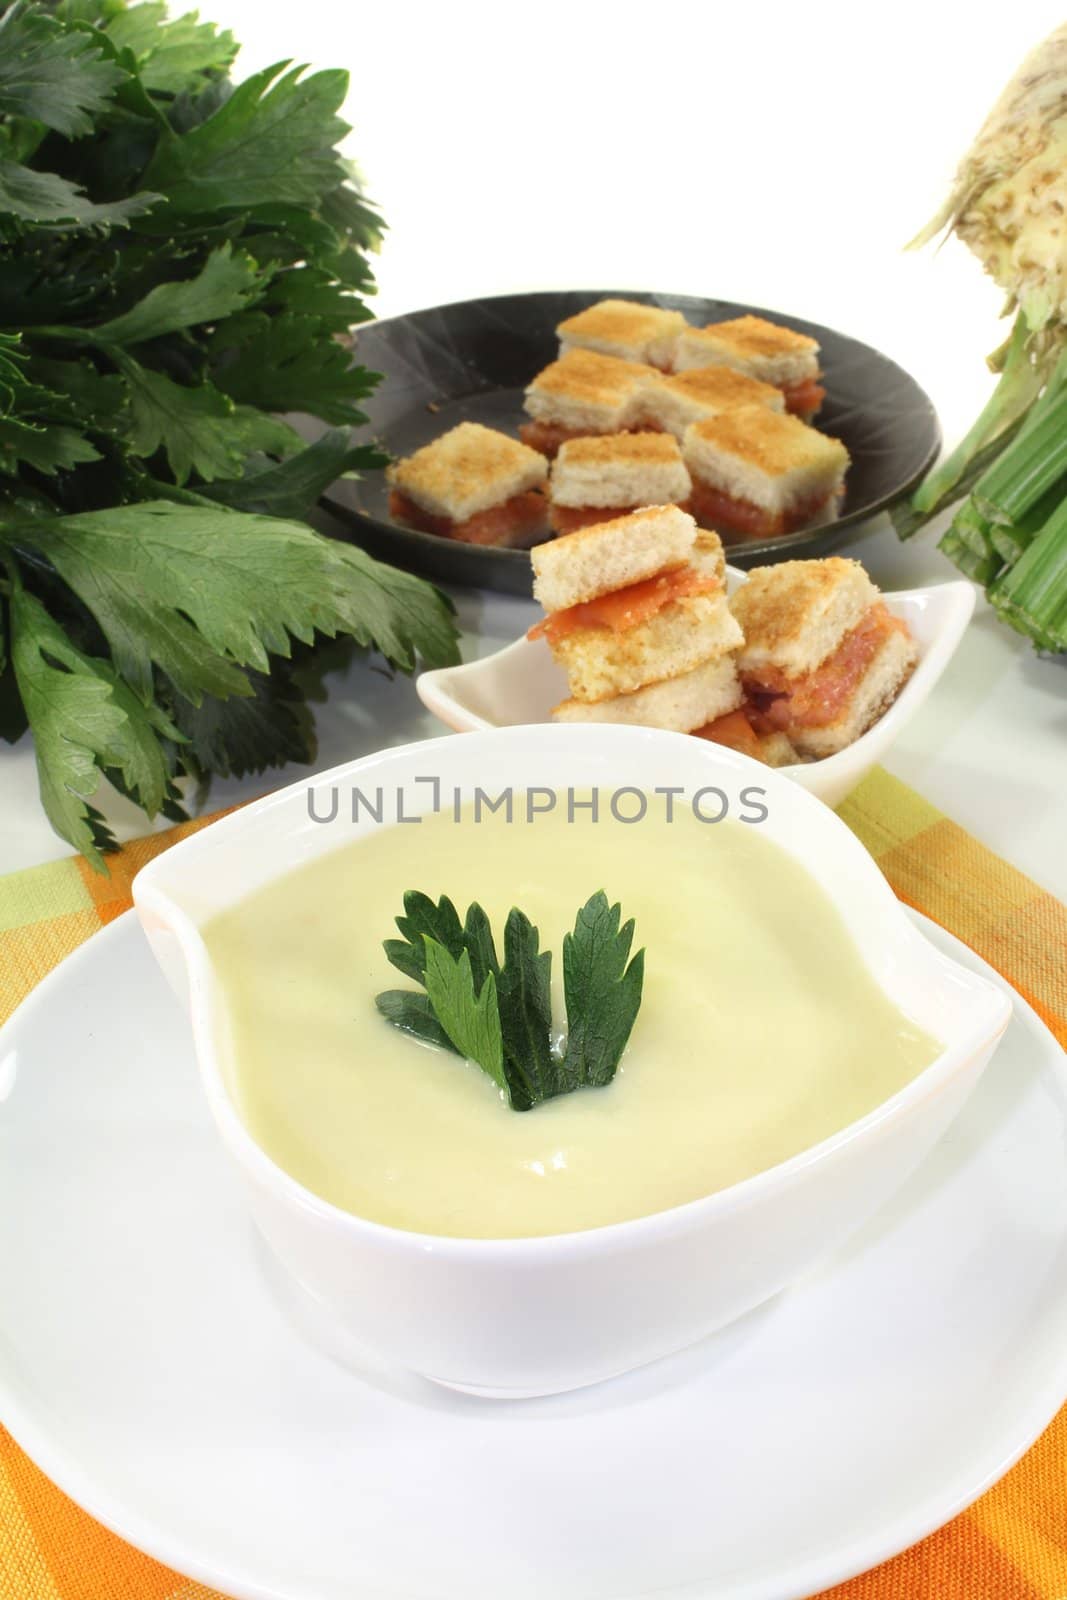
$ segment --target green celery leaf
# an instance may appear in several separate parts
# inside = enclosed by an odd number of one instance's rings
[[[16,392],[27,387],[26,363],[28,358],[22,347],[21,336],[0,333],[0,415],[9,412],[15,405]]]
[[[579,912],[573,933],[566,935],[563,942],[563,965],[568,1034],[561,1074],[567,1087],[605,1085],[612,1080],[639,1010],[643,983],[643,950],[627,964],[634,928],[632,919],[620,929],[621,910],[619,904],[610,906],[604,891],[598,891]]]
[[[349,180],[326,195],[321,204],[321,216],[341,234],[355,243],[364,251],[376,250],[381,244],[384,225],[376,210],[368,203],[361,190],[358,173],[351,163],[345,163]]]
[[[74,228],[95,228],[128,227],[130,219],[150,209],[160,197],[147,191],[112,203],[94,204],[80,187],[53,173],[39,172],[12,161],[0,160],[0,229],[4,228],[7,218],[15,218],[18,222],[52,226],[62,224]]]
[[[258,773],[291,761],[309,762],[314,756],[314,729],[301,689],[292,681],[287,663],[278,663],[270,673],[248,672],[253,693],[249,696],[224,699],[206,695],[198,706],[179,695],[174,696],[171,707],[174,720],[186,741],[180,753],[181,764],[198,779],[213,774],[226,778]]]
[[[28,719],[13,669],[9,663],[6,669],[0,673],[0,739],[9,744],[13,744],[23,737],[29,728]]]
[[[134,344],[203,324],[217,322],[243,309],[259,290],[263,281],[253,258],[242,252],[234,253],[228,242],[210,254],[200,271],[193,278],[159,284],[127,312],[94,328],[94,335],[111,343]]]
[[[29,414],[51,421],[65,421],[104,431],[111,431],[126,405],[127,393],[124,379],[113,375],[101,375],[87,362],[53,360],[35,353],[26,371],[31,381],[16,398],[15,411],[20,414]]]
[[[426,1043],[455,1053],[459,1053],[439,1023],[428,995],[411,990],[388,990],[377,994],[375,1002],[378,1010],[392,1025]]]
[[[221,77],[201,76],[190,84],[189,88],[175,96],[168,106],[166,120],[171,132],[179,136],[188,133],[210,119],[232,94],[232,86],[228,78]],[[247,211],[240,219],[242,227],[248,215]]]
[[[456,660],[456,637],[450,603],[421,580],[378,563],[361,551],[318,534],[305,525],[274,518],[159,501],[19,525],[18,537],[45,556],[93,614],[112,648],[117,669],[145,699],[151,696],[153,663],[158,664],[184,696],[197,705],[204,695],[250,694],[243,666],[268,671],[270,653],[289,655],[291,637],[310,643],[315,634],[351,633],[361,644],[372,644],[404,670],[412,669],[417,651],[429,665]]]
[[[518,908],[511,909],[504,929],[504,963],[496,980],[505,1065],[510,1104],[517,1111],[528,1110],[545,1099],[563,1091],[559,1064],[552,1052],[551,952],[539,952],[539,932]]]
[[[263,305],[273,311],[314,317],[318,322],[338,333],[344,333],[356,323],[371,319],[374,313],[347,284],[342,282],[327,268],[305,265],[279,273],[263,296]]]
[[[252,455],[259,453],[288,460],[307,449],[306,440],[292,427],[280,418],[266,411],[261,411],[253,406],[234,405],[227,430],[243,454]]]
[[[11,417],[0,417],[0,475],[13,476],[24,463],[49,476],[60,470],[101,459],[99,451],[79,432],[66,426],[35,426]]]
[[[302,411],[336,424],[361,424],[367,420],[359,405],[374,389],[380,376],[353,364],[352,352],[332,338],[332,328],[309,317],[286,314],[252,325],[251,337],[223,352],[211,372],[217,386],[235,400],[277,411]]]
[[[209,383],[193,387],[178,384],[162,374],[126,360],[122,368],[129,384],[129,441],[132,452],[146,460],[162,447],[178,485],[184,484],[194,471],[206,481],[232,476],[240,468],[241,450],[228,429],[233,408],[229,400]]]
[[[113,842],[88,803],[107,769],[114,769],[150,815],[158,810],[169,783],[159,737],[175,732],[157,707],[145,708],[105,662],[79,652],[40,602],[16,581],[10,599],[12,636],[11,655],[18,687],[34,738],[43,805],[55,829],[101,870],[100,850]]]
[[[106,23],[105,30],[118,49],[129,49],[137,60],[139,78],[147,89],[167,94],[177,94],[187,90],[207,75],[223,72],[232,64],[239,46],[232,34],[208,22],[200,23],[197,12],[189,12],[168,21],[164,0],[147,0],[121,11]]]
[[[126,76],[121,67],[104,57],[92,38],[81,31],[66,30],[39,8],[17,3],[0,15],[0,116],[21,117],[41,124],[70,139],[81,138],[93,131],[93,118],[107,107],[113,92]]]
[[[25,231],[19,225],[11,228],[16,240],[21,232],[24,242],[22,249],[4,247],[4,222],[0,217],[0,305],[4,324],[9,328],[22,328],[28,335],[34,325],[77,320],[109,292],[117,268],[118,254],[111,239],[102,242],[99,235],[88,230],[71,239],[56,240],[51,229],[42,230],[31,249],[25,243]],[[52,261],[54,271],[42,277],[42,258]]]
[[[187,133],[163,138],[143,178],[147,186],[164,192],[172,212],[195,213],[281,203],[312,207],[343,173],[334,146],[348,130],[336,113],[347,94],[348,76],[344,71],[322,71],[302,80],[299,66],[279,77],[285,63],[267,68],[242,82],[210,118]]]
[[[241,243],[263,264],[296,266],[303,262],[320,261],[332,267],[343,246],[343,241],[336,231],[314,211],[302,206],[284,204],[262,204],[248,209],[243,215],[245,230]]]
[[[507,1087],[504,1075],[502,1038],[494,975],[489,973],[479,993],[475,990],[469,953],[465,948],[458,960],[441,944],[427,936],[425,940],[426,954],[425,987],[437,1020],[459,1053],[478,1065],[506,1093]]]
[[[255,475],[214,484],[204,491],[205,495],[235,509],[301,520],[306,518],[325,490],[345,473],[384,466],[389,460],[372,446],[352,444],[348,430],[331,430],[283,463]]]

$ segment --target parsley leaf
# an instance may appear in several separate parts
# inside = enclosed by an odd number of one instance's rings
[[[612,1080],[641,1003],[644,951],[639,952],[627,966],[635,925],[632,919],[620,929],[621,910],[618,903],[611,907],[603,891],[596,893],[579,911],[573,932],[563,940],[564,985],[569,1029],[562,1071],[567,1080],[576,1084],[604,1085]]]
[[[633,920],[620,929],[620,910],[600,890],[579,911],[573,933],[564,938],[564,979],[569,1027],[565,1050],[553,1046],[550,953],[539,951],[539,932],[519,908],[512,908],[504,928],[504,965],[499,964],[489,921],[482,907],[472,903],[462,925],[452,900],[434,901],[417,890],[404,895],[405,915],[396,919],[403,939],[384,941],[385,955],[401,972],[423,985],[427,993],[392,989],[376,996],[377,1008],[390,1023],[429,1044],[444,1044],[480,1065],[503,1090],[512,1110],[526,1111],[548,1099],[584,1087],[603,1087],[612,1081],[636,1020],[643,989],[643,951],[627,963],[634,930]]]
[[[482,1068],[502,1090],[506,1090],[502,1038],[494,975],[488,972],[479,990],[475,984],[469,950],[464,949],[458,959],[434,939],[424,938],[426,967],[424,981],[428,997],[438,1022],[459,1053]]]
[[[539,953],[539,932],[518,908],[511,909],[504,930],[504,963],[497,980],[502,1033],[507,1064],[511,1106],[523,1111],[560,1092],[559,1062],[552,1054],[551,952]]]
[[[460,1054],[437,1019],[432,1002],[427,994],[414,991],[395,989],[381,992],[376,998],[377,1009],[392,1025],[426,1043],[456,1054]]]
[[[385,954],[392,965],[407,976],[421,982],[426,968],[425,938],[432,938],[457,958],[466,947],[462,925],[452,901],[445,896],[437,903],[419,891],[408,891],[404,896],[404,915],[395,919],[402,936],[401,940],[387,940],[384,944]]]

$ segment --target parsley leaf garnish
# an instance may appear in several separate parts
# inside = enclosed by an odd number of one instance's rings
[[[504,963],[497,983],[510,1103],[515,1110],[526,1110],[562,1091],[560,1065],[552,1051],[552,1019],[550,986],[551,952],[539,952],[539,933],[522,911],[513,907],[507,919],[504,932]]]
[[[519,908],[511,909],[504,928],[504,962],[500,964],[488,918],[480,904],[472,903],[462,924],[453,902],[445,896],[438,903],[418,891],[408,891],[397,925],[403,937],[383,942],[390,964],[424,986],[425,992],[389,989],[376,996],[377,1007],[388,1022],[424,1042],[449,1049],[475,1063],[497,1084],[513,1110],[526,1111],[548,1099],[585,1087],[603,1087],[612,1081],[635,1022],[642,996],[644,951],[629,959],[634,929],[633,920],[620,927],[622,910],[599,891],[578,911],[574,931],[564,938],[563,959],[568,1032],[564,1048],[553,1047],[550,983],[552,953],[539,951],[539,932]]]
[[[440,1025],[459,1053],[477,1064],[503,1089],[509,1087],[505,1078],[501,1023],[494,975],[490,971],[479,989],[473,976],[470,952],[465,948],[457,960],[443,945],[428,937],[425,941],[426,967],[423,979],[429,999]]]
[[[570,1024],[562,1071],[569,1082],[599,1086],[612,1080],[638,1011],[642,995],[644,954],[642,950],[627,964],[634,931],[633,919],[620,928],[621,912],[619,904],[611,906],[602,890],[592,897],[578,914],[573,933],[566,935],[563,942],[564,989]]]

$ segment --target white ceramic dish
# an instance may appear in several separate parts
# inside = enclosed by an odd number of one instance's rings
[[[920,663],[892,707],[866,734],[845,750],[822,760],[779,769],[830,806],[837,805],[884,756],[899,734],[922,705],[947,666],[974,611],[976,590],[968,581],[952,580],[942,584],[885,594],[884,598],[891,612],[907,622],[920,647]],[[552,708],[567,696],[566,676],[553,659],[544,638],[532,642],[523,637],[493,654],[460,666],[424,672],[416,679],[416,689],[425,706],[452,730],[463,732],[548,721]],[[732,593],[746,580],[746,573],[727,567],[728,592]]]
[[[189,1004],[205,1089],[227,1149],[242,1173],[259,1228],[292,1275],[375,1355],[449,1386],[500,1397],[547,1394],[600,1381],[683,1348],[766,1300],[836,1246],[900,1186],[950,1123],[970,1093],[1008,1021],[1010,1008],[1001,991],[943,957],[916,932],[867,852],[834,814],[786,778],[706,741],[645,729],[546,726],[437,740],[386,751],[288,788],[183,841],[142,870],[134,884],[134,901],[161,967]],[[450,807],[454,792],[544,789],[611,790],[647,786],[649,773],[665,770],[685,792],[679,806],[719,789],[736,815],[752,788],[764,796],[764,834],[810,867],[835,904],[874,977],[895,1005],[945,1045],[936,1062],[876,1111],[813,1149],[727,1190],[666,1212],[582,1233],[500,1241],[427,1236],[386,1227],[340,1211],[307,1191],[274,1164],[246,1131],[227,1089],[225,1015],[200,929],[207,918],[300,863],[321,856],[377,826],[364,808],[354,824],[348,796],[383,792],[378,821]]]
[[[330,1354],[305,1337],[333,1324],[291,1323],[286,1283],[255,1239],[235,1172],[222,1149],[199,1084],[189,1024],[129,914],[92,939],[37,989],[0,1038],[0,1418],[48,1475],[98,1519],[189,1578],[241,1600],[741,1600],[798,1600],[878,1563],[941,1524],[1001,1475],[1045,1426],[1067,1394],[1067,1061],[1022,1000],[993,1062],[951,1131],[900,1193],[834,1258],[755,1314],[683,1354],[596,1388],[540,1401],[486,1404],[359,1361],[346,1346]],[[942,952],[977,971],[978,959],[932,925],[922,927]]]

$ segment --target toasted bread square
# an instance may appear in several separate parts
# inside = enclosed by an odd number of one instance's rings
[[[759,759],[769,766],[777,768],[798,763],[800,758],[798,752],[786,734],[779,731],[759,736]]]
[[[715,578],[720,587],[725,588],[726,578],[726,566],[724,549],[719,535],[715,531],[698,528],[694,544],[689,556],[689,565],[704,575]]]
[[[641,581],[661,571],[686,563],[696,537],[696,525],[691,516],[672,505],[647,508],[567,534],[531,551],[534,574],[533,594],[547,613],[563,610]]]
[[[746,640],[738,661],[742,671],[758,676],[761,668],[770,666],[792,678],[816,670],[837,648],[879,598],[879,591],[859,562],[831,556],[822,560],[790,561],[771,566],[754,568],[729,602]]]
[[[683,454],[692,478],[736,499],[747,501],[773,513],[786,513],[799,506],[832,498],[841,488],[850,459],[845,445],[795,418],[762,406],[746,406],[691,425],[684,435]]]
[[[558,425],[575,431],[600,434],[620,432],[627,428],[639,386],[654,371],[650,367],[584,349],[572,349],[540,372],[526,389],[524,405],[527,414],[536,421]]]
[[[789,737],[801,755],[808,759],[820,759],[835,754],[854,742],[878,720],[894,701],[913,670],[918,658],[917,644],[909,634],[895,630],[887,635],[839,717],[834,722],[816,727],[794,727],[789,729]]]
[[[620,299],[606,299],[563,321],[557,328],[561,355],[575,348],[582,348],[635,362],[648,363],[664,369],[670,366],[677,337],[687,328],[686,318],[680,312]]]
[[[580,438],[563,443],[552,467],[549,495],[553,504],[570,507],[602,507],[639,508],[687,500],[692,486],[677,441],[666,433],[635,433]]]
[[[753,315],[744,316],[708,325],[701,329],[689,329],[679,338],[675,351],[675,370],[680,371],[712,364],[726,365],[768,383],[782,386],[818,376],[819,343],[811,337]]]
[[[733,656],[725,655],[706,662],[687,673],[651,684],[628,694],[613,696],[595,703],[569,699],[553,709],[552,720],[563,722],[619,723],[660,728],[680,732],[689,732],[737,708],[743,698]]]
[[[631,692],[655,682],[676,677],[739,648],[743,635],[727,604],[725,594],[717,592],[687,596],[669,603],[645,622],[619,632],[604,627],[576,629],[551,644],[553,656],[565,669],[572,698],[588,703]]]
[[[638,403],[640,415],[681,440],[691,424],[743,406],[760,405],[779,412],[784,411],[785,403],[781,390],[725,366],[705,366],[666,377],[651,377],[643,384]]]
[[[386,479],[426,513],[459,523],[499,505],[517,495],[546,485],[549,465],[543,456],[504,434],[472,422],[463,422],[426,446],[388,467]]]

